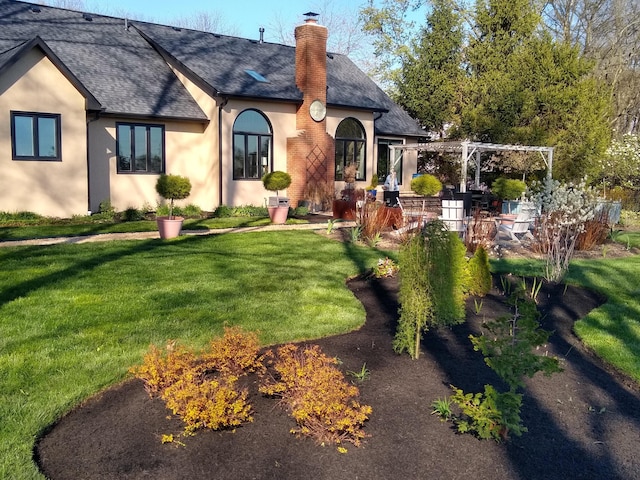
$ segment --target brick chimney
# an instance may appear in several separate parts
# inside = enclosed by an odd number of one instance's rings
[[[335,165],[335,141],[326,131],[326,120],[323,115],[312,115],[311,107],[326,106],[327,82],[326,67],[327,61],[326,48],[328,33],[326,27],[317,24],[316,15],[309,11],[305,23],[295,28],[296,50],[296,84],[303,94],[303,102],[298,107],[296,114],[296,127],[299,132],[298,136],[287,139],[287,169],[292,177],[292,183],[287,191],[292,205],[297,206],[300,200],[308,199],[308,190],[317,186],[330,185],[333,189]]]

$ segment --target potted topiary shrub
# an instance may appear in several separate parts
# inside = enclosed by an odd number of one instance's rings
[[[500,177],[494,181],[491,189],[492,193],[502,200],[502,213],[513,215],[518,213],[519,205],[519,200],[527,188],[524,181],[515,179],[511,179],[504,177]]]
[[[177,175],[173,175],[161,174],[156,184],[156,191],[162,198],[169,201],[169,214],[167,217],[163,216],[157,217],[156,220],[161,238],[164,239],[177,237],[180,233],[184,219],[183,217],[176,217],[173,215],[174,201],[183,199],[189,196],[191,189],[191,184],[188,178]]]
[[[412,179],[410,186],[412,191],[419,195],[424,196],[433,196],[439,193],[442,189],[442,183],[435,176],[428,174],[422,174]]]
[[[276,192],[276,197],[270,197],[268,208],[270,218],[272,223],[277,224],[283,224],[286,222],[288,214],[289,206],[288,198],[279,198],[279,191],[288,188],[291,183],[291,176],[287,173],[283,171],[274,171],[264,175],[262,178],[263,185],[267,190]]]

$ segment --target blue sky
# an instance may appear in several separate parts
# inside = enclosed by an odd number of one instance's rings
[[[171,23],[171,20],[181,17],[190,17],[199,12],[206,12],[219,15],[231,28],[232,32],[221,32],[248,38],[258,38],[260,25],[266,28],[265,37],[266,41],[276,41],[275,34],[269,26],[279,23],[285,27],[294,26],[304,20],[304,13],[311,11],[319,12],[326,5],[334,11],[352,11],[356,13],[367,0],[325,0],[306,2],[287,0],[235,0],[223,1],[187,0],[84,0],[84,10],[118,16],[122,16],[123,12],[129,12],[132,17],[159,23]]]

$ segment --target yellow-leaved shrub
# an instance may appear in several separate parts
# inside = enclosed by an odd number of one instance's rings
[[[283,405],[288,409],[299,427],[291,432],[312,437],[320,443],[339,443],[347,441],[357,446],[366,435],[362,428],[372,411],[371,407],[358,403],[359,389],[346,381],[341,371],[336,368],[337,359],[326,356],[317,345],[309,346],[302,348],[292,344],[279,347],[272,363],[274,373],[270,376],[264,376],[259,392],[269,395],[280,397]]]

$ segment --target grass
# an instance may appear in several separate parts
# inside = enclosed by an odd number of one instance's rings
[[[0,478],[29,479],[41,478],[32,460],[32,448],[37,435],[60,416],[87,397],[123,379],[129,366],[139,363],[150,343],[162,344],[172,338],[197,348],[202,347],[227,324],[259,331],[262,342],[268,344],[321,337],[350,330],[364,322],[364,310],[343,284],[346,277],[374,266],[385,253],[353,244],[332,242],[310,232],[277,232],[182,238],[167,242],[156,240],[10,248],[0,248],[0,392]],[[576,331],[585,343],[604,359],[640,382],[640,255],[623,259],[574,260],[565,280],[601,292],[609,301],[576,324]],[[0,228],[0,240],[59,235],[57,228],[66,228],[64,235],[155,230],[155,222],[132,222],[123,224],[68,225]],[[521,259],[492,261],[492,270],[526,276],[544,275],[544,264],[540,261]],[[251,218],[197,220],[184,228],[222,228],[269,220]],[[619,232],[613,239],[632,248],[640,248],[640,232]]]
[[[24,479],[41,478],[32,460],[32,448],[37,435],[68,410],[96,392],[123,379],[129,367],[140,362],[150,343],[162,345],[170,338],[196,348],[204,347],[212,337],[221,333],[224,325],[240,325],[249,330],[258,331],[262,342],[268,344],[321,337],[351,330],[362,324],[365,317],[363,307],[346,288],[344,279],[372,267],[383,254],[372,249],[331,241],[313,233],[277,231],[260,233],[186,237],[167,242],[155,240],[30,247],[0,248],[0,352],[0,478]]]
[[[0,222],[0,241],[20,240],[38,238],[81,236],[110,233],[150,232],[157,231],[156,221],[142,220],[144,221],[120,222],[116,223],[111,221],[99,222],[64,223],[37,225],[3,226]],[[186,219],[183,225],[183,230],[211,230],[242,227],[253,227],[269,225],[270,221],[268,217],[228,217],[224,218]],[[286,224],[309,223],[306,221],[293,218],[289,218]]]
[[[579,338],[602,359],[640,383],[640,254],[630,257],[614,259],[582,260],[573,260],[564,281],[570,284],[578,285],[598,292],[607,297],[607,302],[591,312],[584,318],[576,322],[574,328]],[[493,269],[498,273],[511,273],[524,276],[542,276],[544,272],[544,262],[520,259],[516,260],[503,260],[492,262]],[[640,240],[640,235],[633,233],[629,237],[634,242]]]

